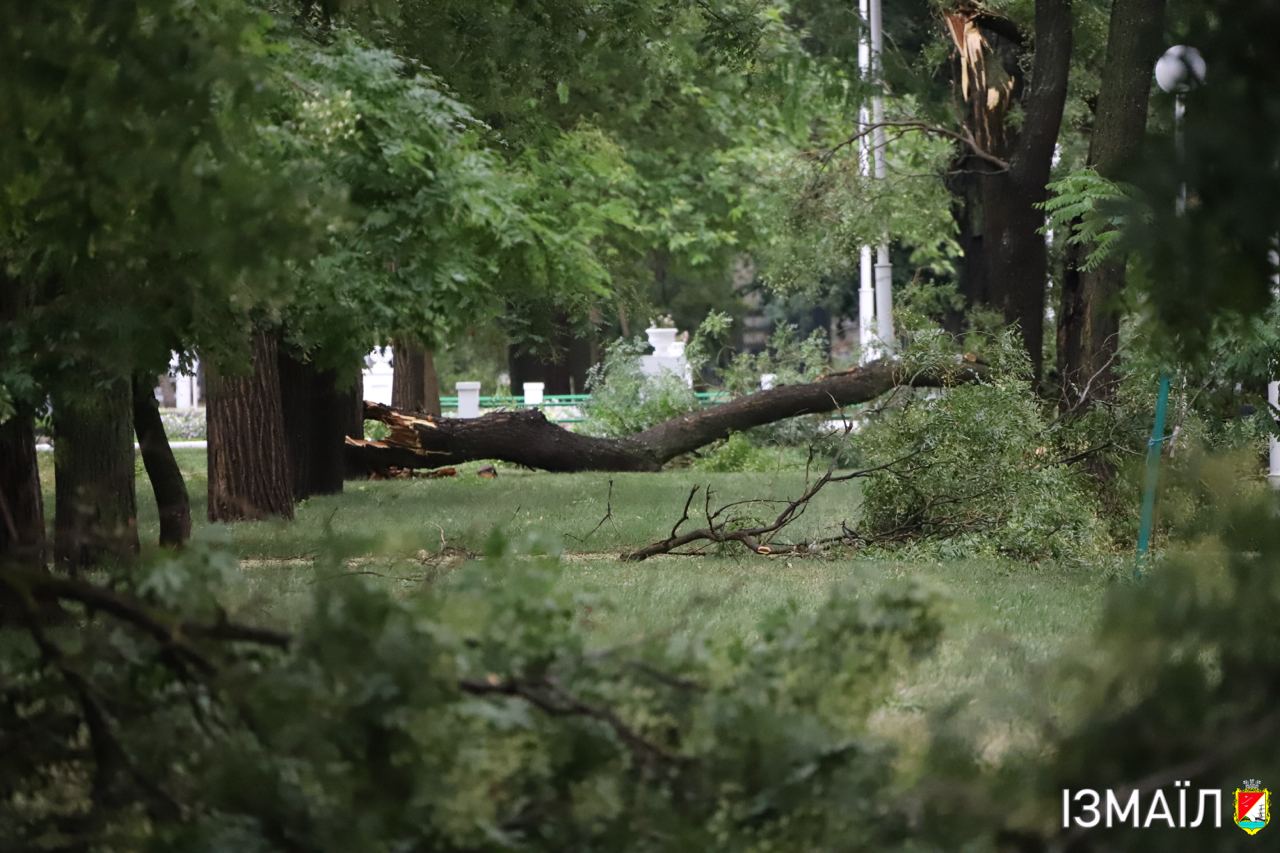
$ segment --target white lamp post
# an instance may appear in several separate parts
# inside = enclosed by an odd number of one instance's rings
[[[1177,156],[1180,164],[1184,153],[1182,124],[1185,111],[1184,94],[1204,82],[1206,74],[1206,63],[1196,48],[1184,45],[1175,45],[1167,50],[1157,62],[1155,70],[1156,81],[1162,90],[1175,95],[1175,143]],[[1186,183],[1181,186],[1177,203],[1179,215],[1186,211]]]
[[[875,359],[878,355],[875,321],[876,302],[874,286],[874,264],[871,246],[862,246],[860,252],[859,328],[859,340],[862,364]],[[871,71],[871,48],[869,30],[865,26],[860,35],[858,50],[858,62],[861,80],[869,80]],[[871,176],[871,139],[865,135],[859,140],[859,158],[860,174],[865,180]],[[870,113],[865,103],[859,108],[859,127],[864,130],[870,124]],[[863,24],[869,24],[870,12],[870,0],[859,0],[859,10]]]
[[[893,350],[894,336],[892,313],[892,266],[889,253],[889,244],[887,233],[882,239],[877,249],[874,271],[877,332],[881,348],[887,353]],[[882,92],[878,88],[872,99],[872,120],[876,127],[872,135],[872,149],[875,179],[882,183],[886,176],[886,135],[882,124],[884,120],[884,104]],[[871,64],[878,84],[882,83],[883,21],[881,0],[869,0],[870,9],[869,20],[871,40]]]
[[[1175,95],[1175,140],[1178,168],[1183,169],[1182,121],[1184,112],[1183,97],[1186,92],[1204,81],[1206,68],[1204,60],[1195,48],[1183,45],[1176,45],[1165,52],[1156,63],[1155,76],[1160,89]],[[1137,546],[1138,561],[1135,572],[1141,573],[1148,553],[1152,534],[1161,449],[1165,440],[1164,429],[1170,381],[1169,373],[1165,371],[1160,374],[1152,433],[1148,443],[1144,490],[1140,513],[1140,522]],[[1186,187],[1184,182],[1180,189],[1176,209],[1180,216],[1186,211]]]

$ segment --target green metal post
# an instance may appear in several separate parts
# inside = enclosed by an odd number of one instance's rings
[[[1153,426],[1147,453],[1144,493],[1141,508],[1140,524],[1137,548],[1137,561],[1134,575],[1139,577],[1144,569],[1149,550],[1153,524],[1155,502],[1162,445],[1165,438],[1165,426],[1167,405],[1170,387],[1170,376],[1166,373],[1161,373]]]

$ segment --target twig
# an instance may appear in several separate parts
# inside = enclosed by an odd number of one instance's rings
[[[606,522],[612,521],[612,495],[614,482],[611,478],[608,482],[608,488],[606,512],[589,533],[582,537],[578,537],[567,533],[565,534],[566,538],[572,539],[584,545]]]
[[[680,534],[680,528],[688,519],[690,506],[698,487],[694,487],[686,500],[682,515],[666,538],[620,556],[623,561],[640,561],[659,555],[691,556],[699,553],[677,550],[698,542],[713,543],[738,542],[753,552],[763,555],[806,553],[811,550],[809,544],[780,543],[773,540],[779,532],[803,515],[812,499],[828,485],[860,478],[901,465],[922,452],[917,449],[910,454],[883,464],[839,475],[834,464],[818,479],[808,484],[800,496],[787,502],[771,522],[735,528],[730,526],[733,518],[725,515],[727,508],[748,502],[738,501],[712,511],[710,507],[710,489],[706,491],[704,512],[707,526]],[[780,500],[755,499],[760,502],[785,503]]]
[[[935,125],[919,120],[888,120],[861,125],[857,133],[837,144],[824,153],[822,160],[824,164],[830,161],[839,150],[854,144],[876,130],[884,128],[896,128],[908,132],[912,131],[944,137],[960,143],[967,147],[974,157],[995,167],[1000,172],[1008,171],[1010,167],[1009,162],[983,149],[967,129],[959,131]]]
[[[30,596],[33,601],[72,601],[107,613],[138,628],[194,666],[208,674],[216,670],[211,662],[186,642],[187,637],[247,642],[283,649],[289,646],[290,638],[288,634],[270,629],[229,622],[224,616],[213,624],[169,620],[140,600],[82,580],[55,576],[28,570],[5,568],[0,571],[0,582],[12,589],[21,596]]]
[[[686,764],[692,761],[689,757],[677,754],[646,738],[619,718],[615,712],[608,708],[591,705],[567,693],[547,677],[532,679],[490,677],[486,680],[462,679],[457,683],[464,693],[481,696],[502,695],[521,699],[553,716],[576,716],[597,720],[611,729],[643,764],[651,764],[655,761],[676,765]]]

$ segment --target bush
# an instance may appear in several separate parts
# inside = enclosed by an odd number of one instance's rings
[[[170,441],[187,440],[203,440],[207,437],[206,418],[206,410],[202,408],[187,408],[179,409],[161,408],[160,413],[165,432]]]
[[[695,410],[699,404],[694,392],[681,378],[669,373],[656,377],[643,375],[640,359],[649,349],[646,342],[638,338],[633,340],[620,339],[607,346],[602,362],[592,367],[587,377],[586,388],[592,397],[584,409],[584,433],[609,437],[622,437],[641,431],[668,419]]]
[[[313,607],[285,648],[233,636],[236,614],[223,612],[213,592],[235,583],[235,560],[216,550],[194,547],[147,570],[132,595],[122,577],[109,614],[70,606],[69,617],[32,632],[8,621],[0,629],[1,716],[7,746],[0,772],[0,849],[364,850],[455,849],[892,849],[909,831],[904,807],[889,795],[895,754],[867,722],[889,694],[902,664],[931,651],[939,633],[928,598],[910,586],[878,596],[839,596],[810,613],[775,612],[745,639],[705,636],[588,650],[579,623],[589,600],[557,593],[555,561],[494,558],[456,573],[447,595],[429,587],[403,597],[342,575],[341,553],[323,558],[337,580],[317,585]]]
[[[998,554],[1029,561],[1053,557],[1081,557],[1098,554],[1105,542],[1086,476],[1063,462],[1049,434],[1047,417],[1031,391],[1025,359],[1015,356],[1014,341],[1003,344],[984,382],[937,391],[917,392],[899,407],[870,422],[857,437],[870,466],[907,458],[906,464],[875,473],[867,480],[863,495],[862,535],[889,545],[922,544],[946,556]]]
[[[1096,629],[1076,648],[1022,687],[1021,696],[1064,696],[1054,709],[1038,702],[1018,706],[1024,729],[1040,733],[1028,747],[1008,751],[996,765],[970,739],[969,732],[939,722],[922,799],[937,809],[924,821],[959,838],[1017,836],[1023,850],[1088,849],[1141,853],[1237,851],[1249,844],[1232,824],[1232,792],[1245,778],[1259,778],[1275,791],[1274,771],[1280,764],[1277,709],[1280,705],[1280,584],[1280,525],[1276,525],[1277,500],[1258,482],[1242,495],[1234,466],[1209,464],[1201,472],[1199,503],[1206,507],[1196,527],[1138,583],[1119,583],[1111,591]],[[1130,822],[1089,833],[1062,829],[1062,790],[1139,791],[1143,821],[1158,791],[1169,805],[1172,819],[1190,823],[1198,813],[1198,788],[1222,791],[1218,815],[1205,814],[1201,830],[1167,827],[1159,818],[1138,830]],[[1087,816],[1077,805],[1072,812],[1081,819]]]

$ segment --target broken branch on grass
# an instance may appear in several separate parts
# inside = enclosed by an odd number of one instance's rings
[[[580,543],[585,544],[606,522],[610,522],[613,518],[612,509],[612,495],[614,482],[611,478],[608,482],[608,489],[606,511],[605,513],[592,530],[582,537],[578,537],[571,534],[565,533],[566,537],[574,540]]]
[[[921,452],[917,450],[902,457],[883,464],[838,475],[833,464],[822,476],[808,485],[800,496],[792,500],[756,499],[728,503],[713,511],[710,507],[711,490],[705,489],[704,513],[707,526],[681,533],[680,529],[689,518],[689,509],[699,487],[694,485],[687,498],[681,516],[673,527],[669,536],[639,549],[621,555],[621,560],[638,562],[662,554],[685,556],[694,553],[678,550],[694,543],[718,544],[736,542],[758,554],[769,555],[809,553],[817,543],[795,543],[777,542],[774,537],[804,514],[811,500],[829,484],[849,481],[902,466]],[[771,522],[734,527],[735,517],[727,513],[730,509],[752,502],[785,504]]]

